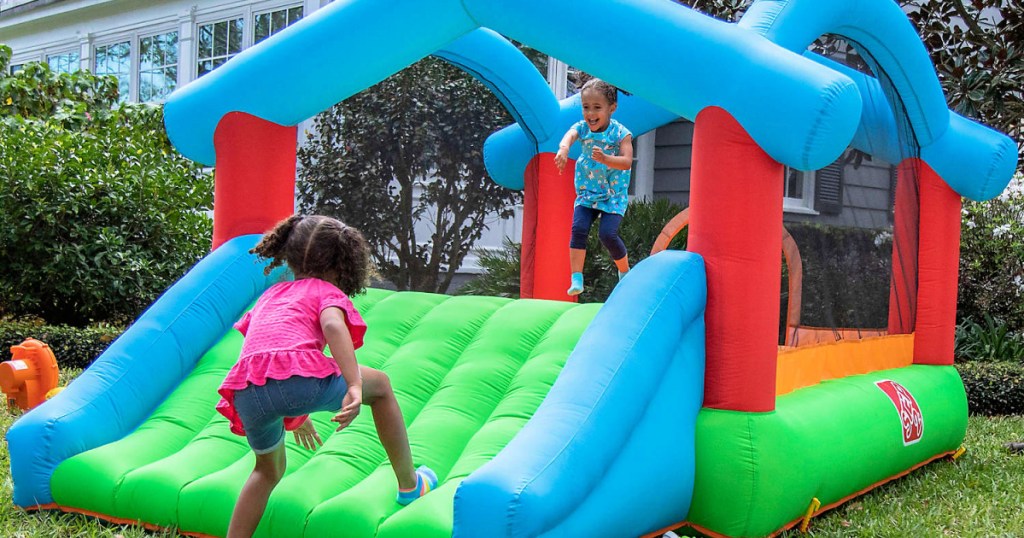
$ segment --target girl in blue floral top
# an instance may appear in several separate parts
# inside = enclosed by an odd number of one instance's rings
[[[566,293],[572,297],[583,292],[583,278],[582,271],[586,254],[586,240],[594,220],[600,217],[599,238],[608,250],[618,269],[620,279],[629,269],[626,246],[617,232],[626,210],[633,153],[631,132],[611,117],[617,106],[617,88],[597,78],[586,81],[581,92],[581,97],[584,119],[568,130],[562,138],[554,160],[561,173],[567,161],[569,148],[578,139],[583,148],[575,166],[575,185],[577,196],[575,201],[570,248],[571,284]]]

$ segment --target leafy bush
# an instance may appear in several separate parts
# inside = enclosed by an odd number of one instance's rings
[[[11,54],[10,48],[0,43],[0,116],[19,116],[25,118],[45,118],[67,127],[80,127],[95,117],[101,117],[110,112],[112,105],[118,98],[118,80],[112,76],[99,77],[87,71],[80,71],[72,73],[54,73],[46,63],[34,62],[24,64],[23,69],[9,76],[7,67]]]
[[[631,267],[650,255],[650,251],[664,226],[684,208],[665,199],[658,199],[654,201],[635,201],[629,204],[619,230],[619,234],[626,246]],[[580,303],[604,302],[618,283],[617,269],[607,250],[600,241],[597,221],[588,235],[587,257],[584,267],[585,290],[579,297]],[[685,250],[687,234],[685,229],[674,238],[668,249]],[[568,243],[564,254],[568,257]],[[568,229],[564,233],[568,238]]]
[[[104,79],[85,73],[54,76],[45,65],[31,64],[14,76],[0,75],[0,114],[0,260],[0,314],[40,316],[50,323],[84,325],[93,320],[122,322],[133,318],[208,251],[212,225],[207,212],[212,206],[212,176],[173,151],[163,129],[162,108],[144,105],[124,105],[111,109],[117,92],[96,98],[108,86]],[[51,107],[25,104],[13,99],[47,99],[68,85],[73,87]],[[46,91],[34,92],[24,86],[57,86]],[[51,116],[35,118],[22,115],[41,113],[57,111]],[[77,90],[83,92],[77,105],[72,99]]]
[[[2,320],[0,324],[0,342],[3,352],[0,356],[0,360],[10,360],[10,347],[20,344],[27,338],[34,338],[47,344],[54,353],[61,368],[85,368],[108,347],[108,345],[122,333],[124,329],[115,325],[99,324],[82,328],[60,325],[56,326],[44,324],[40,321],[22,320]]]
[[[962,215],[958,305],[959,320],[971,319],[978,320],[989,315],[1004,322],[1010,332],[1019,333],[1024,332],[1024,176],[1018,175],[1003,194],[992,200],[981,202],[965,200]]]
[[[1024,414],[1024,365],[1013,362],[967,362],[956,365],[965,385],[970,413],[977,415],[1017,415]]]
[[[679,206],[663,199],[652,202],[631,202],[619,230],[621,236],[627,247],[627,253],[632,265],[649,256],[651,248],[665,224],[683,209]],[[481,266],[485,271],[481,276],[466,284],[459,290],[459,294],[518,297],[520,284],[521,246],[506,239],[503,249],[497,251],[489,250],[478,250]],[[595,223],[588,238],[588,248],[584,271],[586,289],[580,297],[581,302],[604,302],[617,282],[617,269],[598,237],[598,227]],[[686,234],[685,230],[673,239],[668,248],[681,250],[685,248]],[[568,241],[564,255],[568,257]],[[558,233],[558,231],[546,231],[543,233]],[[568,229],[563,232],[568,238]]]
[[[512,241],[506,237],[502,249],[477,249],[478,264],[484,271],[483,275],[468,282],[457,291],[458,295],[478,295],[516,298],[520,298],[521,256],[521,244]]]
[[[957,324],[955,332],[955,357],[959,360],[994,361],[1016,361],[1024,364],[1024,338],[1018,333],[1011,332],[1004,322],[986,313],[983,318],[983,323],[979,323],[969,318],[963,320]]]

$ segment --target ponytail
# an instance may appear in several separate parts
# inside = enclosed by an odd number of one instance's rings
[[[272,259],[271,263],[265,268],[264,273],[268,276],[273,269],[283,264],[285,260],[283,254],[290,235],[298,223],[302,221],[305,217],[300,215],[292,215],[292,216],[279,222],[275,227],[265,234],[260,241],[250,252],[257,255],[262,259]]]

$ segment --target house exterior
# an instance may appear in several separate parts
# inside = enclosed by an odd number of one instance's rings
[[[156,0],[144,1],[112,0],[0,0],[0,42],[12,47],[11,73],[32,61],[46,61],[55,72],[85,69],[118,77],[123,100],[134,102],[161,101],[173,91],[223,64],[238,53],[328,4],[331,0]],[[891,224],[894,177],[889,164],[876,161],[829,167],[818,172],[787,171],[785,213],[786,222],[811,222],[867,228],[884,228]],[[692,122],[680,120],[637,138],[632,196],[643,199],[663,197],[688,206]],[[483,248],[500,248],[505,237],[521,241],[521,208],[511,220],[495,217],[477,246]],[[565,95],[567,70],[561,62],[550,62],[548,78],[557,94]],[[460,271],[468,276],[480,271],[475,255],[470,255]],[[298,129],[300,144],[311,127],[308,121]],[[422,223],[422,237],[430,235],[426,223]]]
[[[784,223],[814,223],[835,226],[874,229],[883,229],[891,226],[895,191],[895,168],[888,163],[875,159],[865,158],[860,164],[854,161],[853,150],[848,150],[839,161],[821,170],[805,172],[787,169],[786,194],[784,201]],[[660,198],[666,198],[685,207],[689,205],[690,163],[694,123],[681,119],[673,123],[659,128],[654,136],[653,195]]]

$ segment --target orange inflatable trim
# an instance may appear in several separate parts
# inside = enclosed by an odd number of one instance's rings
[[[901,334],[832,342],[795,348],[780,348],[777,360],[776,395],[782,395],[804,387],[815,385],[823,381],[882,370],[909,366],[913,363],[914,349],[914,335]]]
[[[47,344],[33,339],[27,339],[22,344],[11,347],[13,359],[0,363],[0,387],[7,397],[8,404],[26,410],[33,408],[44,401],[48,392],[57,387],[59,374],[59,369],[54,355]]]

